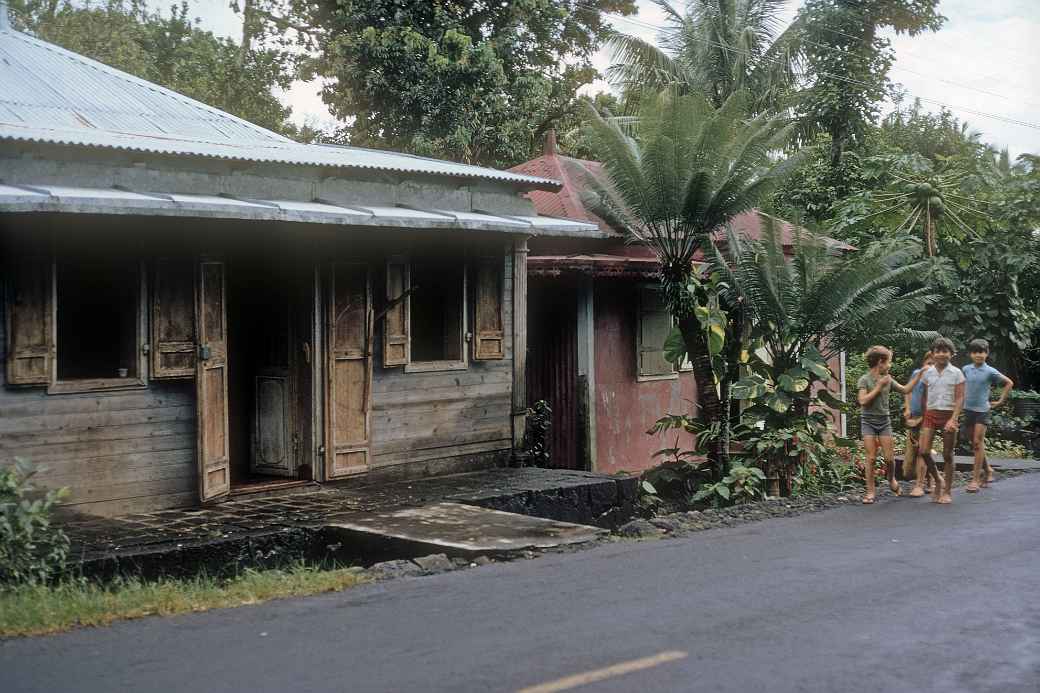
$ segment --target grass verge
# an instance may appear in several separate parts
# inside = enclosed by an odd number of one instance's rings
[[[126,578],[102,585],[83,580],[65,582],[48,586],[24,586],[0,591],[0,637],[38,635],[58,632],[81,626],[103,626],[119,620],[156,615],[169,615],[254,604],[273,599],[342,590],[366,581],[357,568],[345,568],[325,570],[312,566],[299,565],[282,570],[248,570],[234,578],[220,579],[203,576],[188,579],[145,581],[135,578]]]

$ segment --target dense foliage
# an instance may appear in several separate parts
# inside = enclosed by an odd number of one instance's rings
[[[64,532],[54,524],[52,516],[55,506],[67,493],[67,489],[51,490],[41,494],[30,481],[36,470],[29,462],[16,457],[12,465],[0,467],[0,586],[35,584],[46,582],[64,569],[68,555],[70,543]]]

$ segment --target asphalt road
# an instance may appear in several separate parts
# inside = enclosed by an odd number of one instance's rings
[[[587,672],[599,673],[535,690],[628,691],[840,692],[847,691],[1039,692],[1040,681],[1040,473],[1000,482],[977,497],[958,494],[950,507],[908,499],[703,532],[686,539],[612,544],[586,551],[367,586],[341,593],[166,619],[149,619],[56,636],[0,642],[0,691],[95,692],[168,691],[215,692],[514,691]],[[564,686],[599,677],[603,679],[577,689]]]

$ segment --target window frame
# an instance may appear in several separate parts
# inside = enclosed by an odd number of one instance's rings
[[[692,372],[692,365],[688,354],[684,363],[678,367],[671,363],[672,372],[665,374],[644,375],[641,371],[641,361],[643,330],[643,319],[644,313],[642,297],[645,290],[650,290],[660,294],[662,288],[657,284],[645,282],[641,282],[636,285],[636,301],[635,358],[636,378],[637,382],[648,382],[677,380],[681,373]],[[673,315],[669,314],[670,327],[674,328],[677,324]]]
[[[58,357],[60,346],[58,340],[58,325],[59,305],[57,259],[56,254],[52,254],[50,266],[51,274],[51,330],[52,358],[50,378],[46,388],[47,394],[76,394],[81,393],[122,391],[146,389],[148,385],[149,348],[148,315],[148,288],[147,265],[145,259],[138,259],[136,263],[138,267],[136,333],[137,376],[125,378],[101,378],[70,380],[58,380]]]
[[[412,361],[412,344],[414,337],[412,326],[412,316],[413,302],[410,295],[406,300],[405,311],[405,320],[407,328],[407,358],[404,368],[404,373],[418,373],[465,370],[469,369],[469,343],[473,340],[469,331],[468,306],[468,275],[469,263],[464,259],[460,259],[462,283],[460,295],[460,351],[461,359],[455,360],[421,361]],[[413,259],[409,256],[405,259],[406,271],[404,287],[406,292],[411,290],[414,265]]]

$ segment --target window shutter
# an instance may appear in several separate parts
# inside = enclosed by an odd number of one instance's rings
[[[645,377],[671,375],[674,371],[673,366],[664,358],[664,344],[671,331],[672,323],[671,316],[664,305],[659,291],[643,287],[640,291],[640,307],[638,344],[639,354],[639,375]]]
[[[194,299],[194,263],[187,260],[158,259],[155,265],[151,323],[151,354],[152,378],[189,378],[195,375],[196,333]]]
[[[8,385],[47,385],[50,379],[54,355],[53,304],[53,264],[47,256],[38,255],[19,258],[8,266],[8,281],[6,294],[7,380]]]
[[[408,363],[409,314],[408,309],[409,298],[405,297],[387,312],[384,319],[384,348],[383,361],[384,367],[402,366]],[[391,302],[404,296],[409,287],[408,261],[397,258],[389,260],[386,265],[387,285],[387,301]]]
[[[496,360],[504,358],[504,334],[502,312],[502,298],[503,262],[501,258],[486,258],[477,263],[475,314],[475,335],[473,351],[473,360]]]

